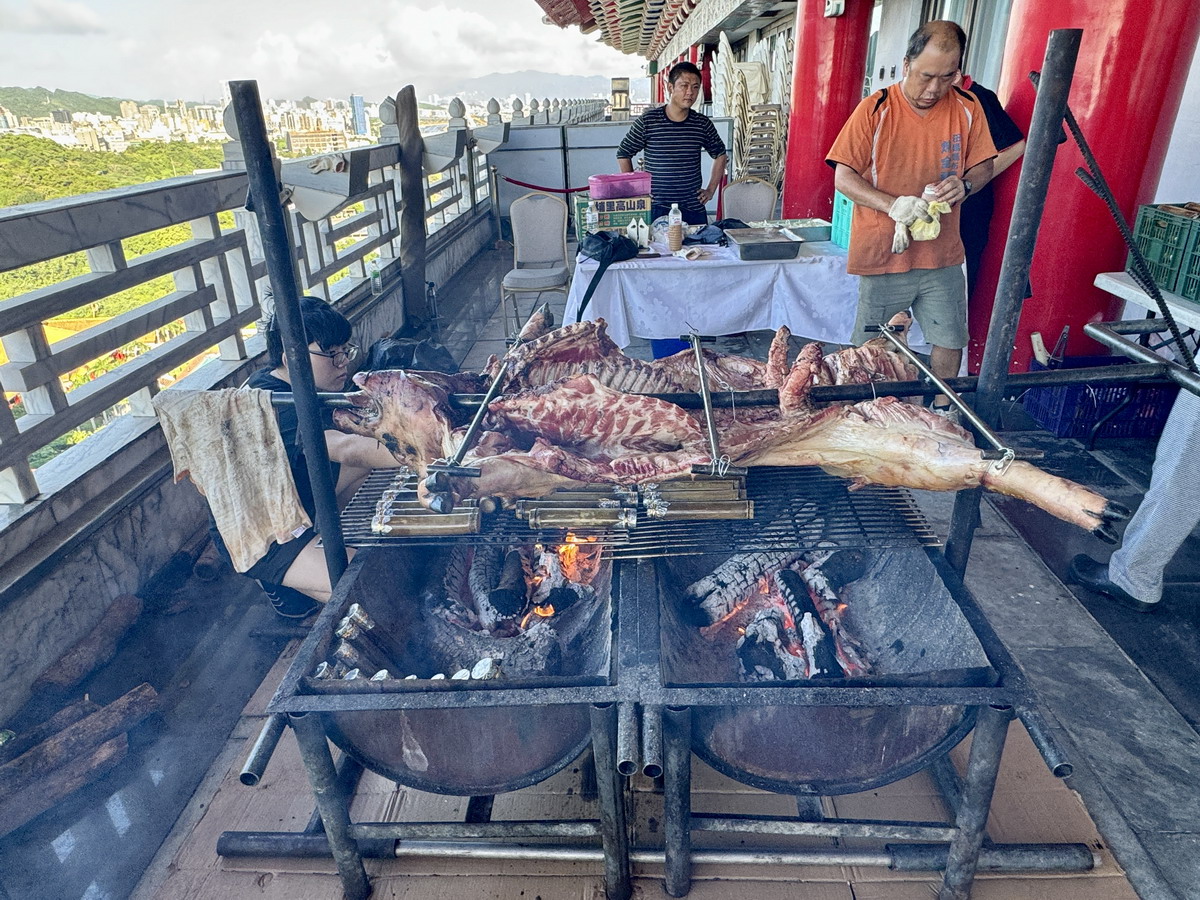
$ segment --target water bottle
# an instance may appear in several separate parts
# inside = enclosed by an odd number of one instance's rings
[[[588,233],[596,233],[599,229],[599,213],[593,200],[588,205],[586,213],[585,224],[585,231]]]
[[[369,265],[369,276],[372,296],[380,296],[383,292],[382,277],[377,260],[372,260]]]
[[[682,248],[683,238],[683,220],[682,213],[677,203],[673,203],[668,214],[668,228],[667,232],[668,242],[668,246],[671,252],[676,252]]]

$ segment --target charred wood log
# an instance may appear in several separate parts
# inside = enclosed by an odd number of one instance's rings
[[[85,698],[74,702],[55,713],[51,718],[31,729],[17,734],[0,748],[0,765],[16,758],[38,744],[99,709],[99,705],[89,699]]]
[[[0,837],[7,834],[23,825],[113,768],[126,757],[128,749],[127,734],[121,733],[51,771],[41,774],[35,782],[26,784],[15,791],[5,791],[0,797]]]
[[[488,602],[500,618],[511,618],[520,614],[524,609],[528,600],[528,589],[521,554],[516,550],[509,550],[506,554],[501,568],[497,586],[488,592]]]
[[[98,667],[112,658],[120,641],[130,627],[139,617],[143,608],[142,599],[135,595],[125,594],[115,599],[105,612],[98,625],[39,676],[32,686],[33,693],[55,690],[65,690],[78,684]]]
[[[144,683],[111,703],[83,718],[14,759],[0,766],[0,797],[15,793],[40,782],[49,772],[82,755],[93,752],[99,745],[127,731],[157,708],[157,694],[151,685]]]

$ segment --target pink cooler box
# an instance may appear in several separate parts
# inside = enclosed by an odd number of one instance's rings
[[[646,171],[605,175],[594,175],[589,177],[589,197],[594,200],[614,199],[645,196],[651,194],[651,174]]]

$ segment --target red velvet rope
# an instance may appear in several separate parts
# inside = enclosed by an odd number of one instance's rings
[[[523,187],[546,192],[566,194],[580,192],[589,190],[588,186],[573,188],[560,189],[536,185],[516,180],[505,176],[500,176],[507,182]]]

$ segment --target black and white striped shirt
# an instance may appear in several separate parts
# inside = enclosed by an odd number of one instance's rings
[[[681,210],[704,208],[697,196],[702,186],[699,152],[704,149],[714,159],[726,153],[725,145],[708,117],[693,110],[688,110],[688,117],[682,122],[674,122],[667,116],[665,107],[656,107],[636,119],[617,150],[617,158],[631,159],[640,151],[644,151],[645,168],[652,176],[652,195],[656,204],[678,203]]]

